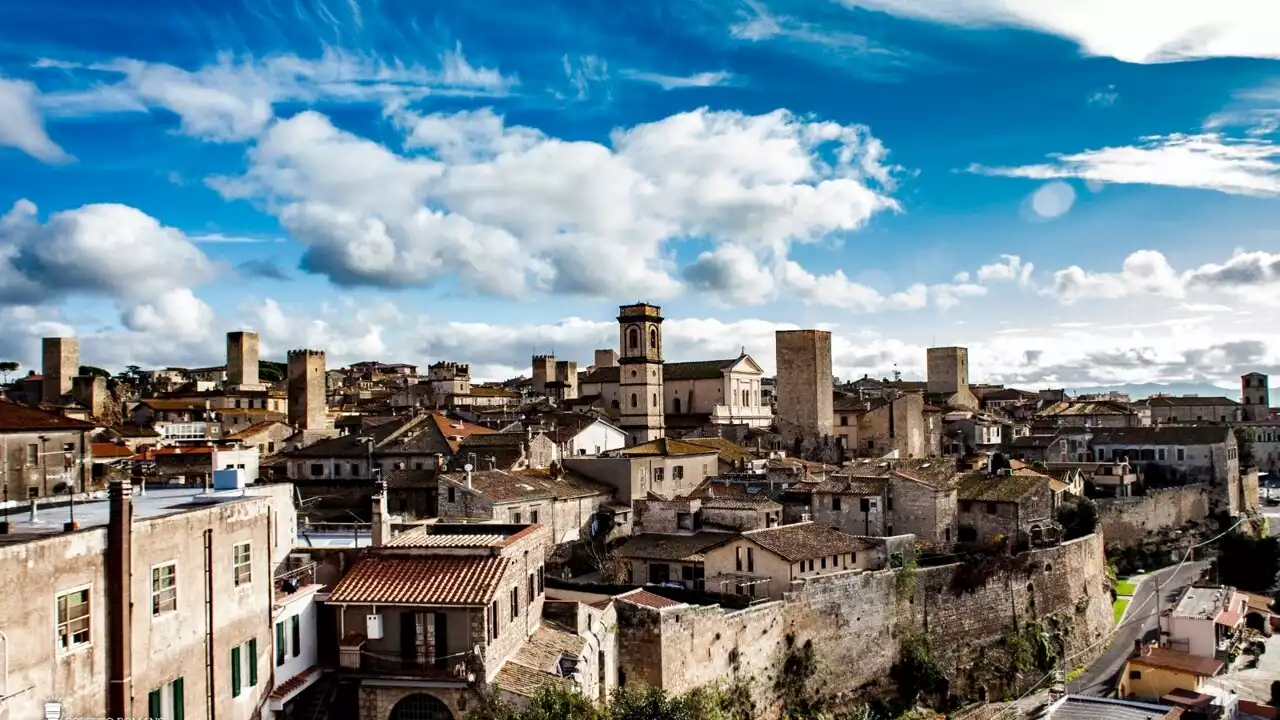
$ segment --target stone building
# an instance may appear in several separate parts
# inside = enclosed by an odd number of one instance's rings
[[[226,436],[226,440],[239,443],[246,447],[257,448],[263,457],[282,452],[285,448],[286,440],[294,434],[293,428],[280,420],[270,420],[251,425],[242,430]]]
[[[436,484],[438,517],[453,519],[478,519],[518,525],[523,523],[540,524],[549,528],[553,544],[569,543],[589,538],[592,525],[601,507],[613,499],[613,489],[555,465],[551,469],[495,470],[475,470],[440,474]]]
[[[755,428],[768,428],[772,421],[773,411],[763,389],[763,372],[753,358],[745,353],[735,358],[674,363],[664,363],[662,370],[663,381],[663,410],[666,424],[670,427],[691,428],[742,424]],[[585,373],[580,384],[582,396],[599,396],[602,407],[620,408],[619,380],[621,372],[620,366],[602,366]]]
[[[19,500],[44,497],[64,492],[63,488],[70,486],[81,492],[89,491],[92,478],[91,434],[95,428],[94,424],[66,417],[64,415],[0,400],[0,471],[5,500]]]
[[[706,478],[718,472],[718,449],[678,440],[660,439],[594,458],[588,457],[564,458],[563,463],[566,468],[613,487],[619,501],[624,503],[648,497],[651,492],[667,498],[686,495]]]
[[[397,469],[420,470],[440,469],[447,462],[457,464],[455,457],[463,440],[472,434],[493,433],[490,429],[447,417],[439,413],[429,412],[415,415],[390,418],[347,435],[326,439],[286,452],[288,478],[299,484],[369,485],[373,480],[372,469],[385,474]]]
[[[62,404],[64,397],[72,392],[73,378],[79,375],[79,346],[78,339],[73,337],[53,337],[42,339],[42,401],[51,404]]]
[[[958,539],[962,542],[975,542],[984,543],[996,536],[1008,538],[1015,546],[1023,542],[1039,543],[1059,536],[1055,521],[1056,507],[1055,497],[1049,477],[1027,469],[1017,470],[1002,469],[994,472],[978,471],[967,473],[960,477],[957,489],[958,511]]]
[[[1257,494],[1245,492],[1238,456],[1238,444],[1234,431],[1225,425],[1181,425],[1173,424],[1136,428],[1119,428],[1095,432],[1089,442],[1092,459],[1100,461],[1128,460],[1134,467],[1142,468],[1149,482],[1155,465],[1165,472],[1184,476],[1192,482],[1204,482],[1215,486],[1215,499],[1222,508],[1233,514],[1257,506]]]
[[[888,491],[884,501],[884,536],[909,534],[939,546],[947,546],[955,541],[957,464],[954,458],[935,459],[891,460],[858,460],[840,469],[836,477],[847,478],[851,481],[884,479],[888,484]],[[853,519],[854,524],[861,509],[860,504]]]
[[[793,453],[798,455],[826,444],[833,435],[833,382],[831,370],[831,336],[829,332],[817,330],[796,330],[775,332],[777,376],[777,425],[785,443],[801,451]]]
[[[550,531],[543,525],[464,524],[424,525],[392,537],[384,546],[372,548],[334,587],[325,604],[335,608],[340,680],[353,689],[357,707],[335,707],[342,716],[360,720],[457,719],[474,709],[474,683],[495,683],[502,687],[569,681],[591,688],[599,674],[595,657],[584,657],[575,635],[543,621],[545,561],[551,545]]]
[[[837,474],[821,482],[798,484],[787,489],[786,495],[794,506],[816,523],[853,535],[882,537],[888,535],[889,487],[888,477],[853,477]],[[800,519],[789,513],[791,520]]]
[[[325,430],[329,427],[326,396],[325,352],[313,350],[293,350],[288,353],[287,375],[289,424],[301,431]]]
[[[6,593],[0,629],[0,679],[8,689],[5,708],[10,717],[47,717],[45,701],[60,701],[62,717],[146,717],[247,720],[259,716],[272,690],[273,602],[281,588],[275,582],[294,543],[296,520],[289,486],[257,487],[228,495],[187,490],[152,490],[136,497],[127,481],[111,483],[108,502],[76,503],[77,532],[60,532],[61,522],[16,522],[0,549],[0,573],[23,592]]]
[[[1240,403],[1225,397],[1197,396],[1151,396],[1137,404],[1149,410],[1151,424],[1159,425],[1173,423],[1214,422],[1228,423],[1242,420],[1242,408]]]
[[[968,359],[967,347],[935,347],[927,349],[927,398],[930,404],[960,408],[978,409],[980,403],[969,388]]]
[[[1254,372],[1246,374],[1241,377],[1242,419],[1246,421],[1262,421],[1269,420],[1271,415],[1269,400],[1269,379],[1267,375],[1260,373]]]
[[[1084,427],[1093,428],[1116,427],[1136,427],[1150,424],[1149,418],[1133,406],[1123,402],[1107,400],[1065,400],[1048,405],[1038,412],[1036,417],[1051,422],[1060,427]]]
[[[869,568],[873,544],[816,522],[803,522],[745,532],[705,551],[704,570],[706,574],[704,585],[708,591],[730,594],[746,595],[753,598],[779,600],[799,584],[821,576]]]
[[[248,331],[236,331],[227,333],[227,350],[226,385],[233,387],[245,387],[255,389],[262,389],[259,382],[259,353],[260,341],[257,333]]]
[[[473,465],[473,469],[494,469],[513,470],[529,468],[547,468],[561,458],[559,446],[543,433],[530,429],[522,431],[489,433],[473,433],[462,439],[458,447],[458,457]]]
[[[889,395],[864,400],[850,395],[841,395],[833,400],[833,433],[840,437],[846,456],[915,458],[934,457],[941,452],[936,440],[941,437],[941,420],[939,413],[926,411],[927,406],[922,395],[913,393]]]

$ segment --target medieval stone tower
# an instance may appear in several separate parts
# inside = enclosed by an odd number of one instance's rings
[[[227,333],[226,374],[226,384],[231,387],[244,386],[257,386],[259,382],[259,335],[255,332],[237,331]]]
[[[558,360],[555,364],[555,379],[554,384],[559,401],[578,398],[578,376],[577,361],[569,360]]]
[[[775,332],[777,413],[778,428],[785,441],[793,447],[800,446],[803,450],[812,450],[821,446],[832,436],[834,419],[831,338],[830,332],[817,330],[796,330]]]
[[[1270,417],[1269,396],[1269,379],[1267,375],[1255,372],[1246,374],[1241,377],[1241,387],[1243,410],[1243,419],[1247,421],[1261,421],[1266,420]]]
[[[618,319],[620,336],[619,380],[620,428],[628,434],[631,446],[664,437],[665,432],[663,382],[662,340],[660,307],[641,303],[620,307]]]
[[[302,349],[289,351],[287,372],[288,415],[289,423],[299,430],[314,430],[325,429],[327,425],[326,388],[326,361],[324,351]]]
[[[953,394],[968,389],[968,359],[967,348],[959,347],[936,347],[927,349],[927,392]]]
[[[537,394],[545,394],[547,390],[547,384],[555,381],[555,373],[556,359],[554,355],[533,355],[532,360],[532,391]]]
[[[71,393],[73,388],[73,378],[79,374],[79,350],[78,339],[71,337],[43,338],[42,347],[42,402],[57,404],[61,402],[62,397]]]

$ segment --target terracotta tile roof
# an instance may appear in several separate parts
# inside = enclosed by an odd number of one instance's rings
[[[395,468],[382,474],[388,488],[401,489],[411,489],[415,488],[422,489],[435,488],[430,481],[435,471],[422,469],[405,469]]]
[[[498,397],[515,398],[520,397],[518,393],[502,388],[489,387],[472,385],[470,395],[478,397]]]
[[[544,619],[540,626],[519,649],[513,659],[517,664],[545,672],[553,672],[558,668],[560,656],[580,657],[586,646],[585,639]]]
[[[1145,646],[1128,661],[1132,664],[1193,674],[1204,677],[1212,677],[1222,670],[1225,664],[1220,660],[1202,657],[1180,652],[1165,648]]]
[[[758,506],[775,505],[769,482],[763,478],[757,482],[731,482],[717,481],[713,478],[708,478],[688,494],[689,498],[703,499],[703,507],[715,507],[722,501],[731,501]]]
[[[956,480],[957,466],[955,458],[929,458],[918,459],[882,460],[878,459],[860,460],[839,469],[837,475],[841,477],[858,478],[891,478],[895,476],[907,479],[939,489],[949,489],[954,486]]]
[[[758,495],[745,497],[723,497],[705,498],[702,502],[702,509],[734,509],[764,511],[781,510],[782,506],[767,496]]]
[[[722,378],[725,371],[737,364],[743,358],[741,356],[730,359],[669,363],[663,364],[663,380],[686,380],[715,379]]]
[[[508,533],[484,533],[484,525],[476,523],[476,532],[471,534],[433,533],[426,526],[412,529],[395,536],[386,543],[388,547],[430,548],[495,547],[503,546],[509,535]]]
[[[278,420],[268,420],[255,423],[237,432],[227,436],[226,439],[233,440],[243,440],[259,433],[270,429],[277,424],[287,426],[287,424]]]
[[[887,478],[875,478],[845,477],[836,475],[825,481],[807,486],[804,490],[813,493],[865,496],[884,496],[887,492],[889,482]]]
[[[477,606],[489,604],[509,563],[507,558],[488,556],[397,557],[373,555],[360,560],[337,585],[329,596],[329,603],[432,606],[437,605],[456,605]]]
[[[453,452],[457,452],[461,440],[474,435],[496,433],[492,429],[457,419],[451,419],[440,413],[430,413],[429,416],[433,421],[438,431],[444,438]]]
[[[718,449],[686,441],[661,438],[618,451],[622,455],[628,457],[637,457],[699,455],[718,453]]]
[[[157,411],[177,411],[181,410],[202,411],[206,409],[217,410],[207,406],[205,400],[163,399],[152,398],[142,400],[137,404],[140,406],[146,406]]]
[[[1147,445],[1207,445],[1227,442],[1232,429],[1222,425],[1165,425],[1145,427],[1111,428],[1100,430],[1093,435],[1090,445],[1114,445],[1118,444]]]
[[[121,459],[133,457],[134,452],[125,446],[112,443],[92,443],[91,448],[93,457],[97,459]]]
[[[642,589],[637,589],[618,596],[614,599],[620,600],[655,609],[661,609],[678,606],[684,604],[680,602],[658,595]]]
[[[580,384],[618,384],[620,380],[620,366],[605,367],[597,368],[589,372],[580,379]]]
[[[88,430],[97,426],[94,424],[70,418],[58,413],[50,412],[6,401],[0,400],[0,431],[43,430]]]
[[[539,671],[517,663],[514,659],[504,664],[495,677],[493,683],[498,689],[527,697],[533,697],[541,687],[550,684],[562,685],[569,688],[570,680],[547,672]]]
[[[725,533],[698,533],[691,535],[673,535],[650,533],[641,533],[631,537],[616,552],[619,557],[643,560],[661,560],[687,562],[702,562],[705,558],[705,551],[734,539],[732,535]]]
[[[312,666],[282,683],[272,691],[270,697],[274,700],[283,700],[287,698],[296,691],[300,690],[311,682],[322,673],[320,666]]]
[[[1017,502],[1022,498],[1049,483],[1049,477],[1029,470],[1003,475],[989,475],[984,471],[976,471],[962,475],[957,490],[957,499],[984,502]]]
[[[112,426],[111,430],[123,438],[159,437],[160,433],[152,429],[130,424],[124,424],[122,425]]]
[[[750,462],[759,459],[746,448],[725,438],[719,437],[685,438],[684,442],[706,447],[716,450],[719,454],[719,460],[729,463]]]
[[[564,471],[558,479],[547,469],[526,469],[522,470],[496,470],[474,471],[470,474],[472,491],[497,502],[546,498],[572,498],[596,495],[613,495],[614,488],[590,480],[572,471]],[[459,488],[466,488],[466,473],[447,473],[440,476],[441,481],[449,483]]]
[[[1246,603],[1251,609],[1256,610],[1268,611],[1272,602],[1270,598],[1265,596],[1251,593],[1242,593],[1246,599]]]
[[[804,522],[745,532],[741,536],[791,562],[864,550],[870,546],[867,542],[829,527],[811,522]]]
[[[1149,407],[1180,407],[1235,406],[1240,404],[1236,401],[1223,396],[1161,396],[1159,397],[1149,397],[1141,402]]]

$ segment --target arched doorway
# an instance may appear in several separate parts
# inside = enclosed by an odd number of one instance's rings
[[[445,704],[434,696],[423,693],[416,693],[407,696],[400,700],[391,711],[390,720],[454,720],[453,714]]]

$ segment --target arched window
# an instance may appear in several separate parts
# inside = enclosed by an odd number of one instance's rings
[[[633,350],[638,349],[640,341],[639,340],[639,329],[633,327],[628,330],[628,348]]]
[[[631,407],[635,409],[638,405],[638,397],[636,393],[632,393],[630,400]]]
[[[395,705],[390,715],[391,720],[454,720],[454,716],[445,704],[434,696],[423,693],[415,693],[404,698]]]
[[[746,406],[750,405],[750,390],[742,390],[742,405]]]
[[[658,332],[656,328],[650,328],[649,335],[649,343],[650,349],[656,350],[658,346]]]
[[[676,397],[673,401],[673,414],[681,414],[681,402],[680,398]]]
[[[656,393],[654,393],[652,397],[652,407],[657,408],[658,406],[658,399]]]

